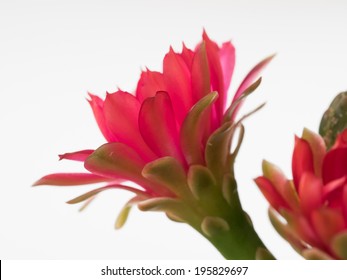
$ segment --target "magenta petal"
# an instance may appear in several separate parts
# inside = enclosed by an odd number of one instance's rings
[[[170,98],[166,92],[158,92],[155,97],[147,98],[143,103],[139,115],[139,126],[141,134],[147,144],[159,157],[172,156],[183,161],[182,154],[178,147],[179,140],[178,139],[178,134],[176,126],[176,122]]]
[[[314,175],[314,170],[313,155],[309,144],[307,141],[297,137],[295,137],[295,145],[293,154],[292,159],[292,168],[294,185],[298,190],[301,177],[305,172],[313,173]]]
[[[303,211],[306,215],[310,215],[311,212],[317,209],[321,206],[322,206],[322,198],[323,186],[321,180],[311,173],[304,173],[301,178],[300,182],[299,191],[300,203]]]
[[[106,124],[104,114],[103,112],[104,102],[102,99],[97,96],[93,95],[89,93],[91,100],[88,100],[89,103],[92,109],[96,120],[100,130],[105,138],[108,142],[112,142],[117,140],[114,135],[110,132]]]
[[[205,42],[209,66],[210,76],[212,88],[213,91],[217,91],[219,95],[219,99],[215,105],[217,117],[220,121],[224,113],[224,108],[226,101],[226,90],[224,87],[224,78],[220,58],[220,51],[218,45],[210,39],[205,31],[203,33],[203,41]]]
[[[221,47],[219,55],[223,74],[224,82],[224,88],[226,92],[228,91],[231,81],[235,65],[235,49],[231,42],[225,42],[227,43],[223,43],[222,47]],[[226,102],[226,98],[222,101]],[[225,107],[225,103],[223,107],[224,109]],[[226,93],[225,98],[227,95]]]
[[[178,54],[176,54],[170,47],[170,51],[165,56],[163,63],[163,68],[164,78],[167,85],[167,91],[170,96],[176,116],[180,125],[183,122],[184,118],[190,109],[193,104],[191,89],[191,74],[189,69],[182,57]]]
[[[43,177],[34,183],[33,186],[45,185],[64,186],[71,186],[89,184],[97,183],[101,182],[110,181],[109,179],[102,176],[94,175],[96,174],[84,173],[53,173],[55,174],[50,174]]]
[[[139,101],[132,94],[125,92],[119,91],[112,94],[108,94],[105,101],[104,106],[104,111],[105,119],[110,131],[117,137],[118,141],[123,143],[131,147],[137,151],[147,162],[156,158],[155,154],[152,152],[143,140],[141,135],[139,131],[138,122],[139,111],[141,106]]]
[[[322,173],[323,181],[325,184],[330,182],[331,181],[347,176],[347,147],[343,147],[345,148],[337,148],[329,151],[326,155],[323,161]]]
[[[194,103],[198,102],[202,98],[211,92],[211,87],[208,61],[206,51],[206,47],[204,41],[197,49],[194,56],[192,66],[192,89],[193,99]]]
[[[146,98],[155,96],[156,92],[161,91],[167,91],[167,89],[166,85],[164,81],[163,74],[158,72],[148,70],[144,72],[143,71],[137,85],[136,94],[137,97],[140,102],[143,102]]]
[[[65,159],[77,161],[85,161],[86,158],[94,152],[94,150],[82,150],[80,151],[72,152],[70,153],[66,153],[58,156],[60,160]]]
[[[193,61],[194,53],[194,52],[186,47],[184,43],[183,44],[182,53],[180,54],[182,58],[188,67],[189,70],[190,68],[191,70]]]
[[[233,98],[233,102],[239,98],[247,88],[251,85],[259,78],[261,73],[265,67],[269,64],[269,62],[273,59],[274,55],[273,55],[266,58],[259,63],[249,72],[240,85],[235,94]],[[242,103],[238,104],[236,108],[232,117],[232,119],[234,119],[238,111],[238,110],[242,104]]]

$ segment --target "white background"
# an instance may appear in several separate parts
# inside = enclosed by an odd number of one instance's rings
[[[221,259],[220,255],[208,242],[187,226],[171,222],[162,214],[133,211],[125,227],[118,232],[113,229],[114,219],[129,195],[121,190],[102,193],[85,212],[79,213],[78,206],[65,205],[65,201],[87,191],[90,187],[55,188],[51,187],[30,188],[33,182],[47,173],[81,171],[81,164],[69,162],[58,162],[57,154],[88,148],[96,148],[104,142],[85,99],[88,91],[102,96],[106,91],[113,92],[119,87],[129,91],[134,90],[141,71],[146,65],[152,70],[161,70],[161,62],[170,45],[179,51],[183,40],[191,49],[200,41],[203,27],[210,37],[220,43],[231,39],[237,49],[237,63],[231,93],[251,67],[261,59],[276,51],[277,57],[265,71],[261,88],[250,98],[242,112],[246,112],[260,103],[267,100],[267,107],[246,122],[246,137],[236,165],[240,193],[243,204],[251,216],[259,234],[278,259],[296,259],[300,258],[273,230],[267,219],[267,204],[251,179],[261,174],[261,160],[265,158],[279,165],[290,176],[290,160],[295,134],[300,134],[304,126],[317,131],[322,113],[337,93],[347,89],[346,67],[347,63],[346,15],[347,5],[345,1],[229,1],[225,0],[205,1],[105,1],[14,1],[0,0],[0,147],[1,151],[0,192],[0,259]]]

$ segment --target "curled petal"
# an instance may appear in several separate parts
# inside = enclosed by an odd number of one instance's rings
[[[89,173],[55,173],[53,174],[47,175],[43,177],[34,183],[33,186],[45,185],[62,186],[73,186],[86,184],[90,184],[108,181],[109,179],[102,176],[97,175]]]
[[[142,175],[146,178],[151,181],[159,184],[165,187],[177,196],[180,197],[186,197],[191,194],[187,185],[187,181],[185,171],[179,162],[175,158],[169,157],[163,157],[149,163],[143,168]]]
[[[126,222],[128,218],[130,211],[134,205],[148,198],[142,195],[137,195],[129,200],[123,207],[116,220],[115,224],[115,228],[118,229],[122,228]]]
[[[233,100],[233,102],[239,98],[245,91],[248,87],[254,83],[259,77],[264,68],[268,65],[275,55],[271,55],[260,62],[249,72],[240,85],[235,94]],[[240,103],[235,110],[234,115],[233,113],[232,119],[234,119],[237,112],[242,103]]]
[[[205,152],[205,159],[207,167],[210,169],[218,182],[222,182],[224,174],[226,173],[226,165],[228,157],[230,150],[230,146],[232,134],[235,128],[233,127],[231,122],[226,122],[213,133],[209,138],[206,145]]]
[[[218,96],[217,92],[212,92],[200,100],[191,110],[185,119],[181,129],[180,136],[180,140],[182,149],[188,164],[200,164],[204,163],[204,156],[203,158],[204,148],[203,138],[204,132],[209,128],[205,126],[209,116],[211,106],[214,103]]]
[[[294,184],[297,189],[299,186],[301,176],[302,176],[304,172],[314,173],[313,158],[313,156],[311,148],[308,142],[307,141],[297,137],[295,137],[295,146],[292,159],[292,168]]]
[[[80,150],[82,151],[70,152],[72,153],[67,153],[60,155],[59,156],[59,160],[65,159],[77,161],[81,161],[84,162],[86,158],[94,152],[94,150]]]

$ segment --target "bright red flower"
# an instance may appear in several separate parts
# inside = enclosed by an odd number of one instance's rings
[[[264,195],[271,205],[270,217],[277,231],[301,254],[307,259],[347,259],[347,129],[340,134],[331,150],[326,149],[324,141],[322,137],[310,131],[305,129],[301,138],[296,138],[292,161],[293,180],[287,180],[281,171],[269,162],[263,161],[263,177],[258,177],[255,181]],[[280,220],[278,214],[285,218],[287,224]]]
[[[227,104],[227,93],[231,80],[235,63],[235,48],[229,41],[220,46],[211,40],[204,31],[202,41],[193,51],[183,45],[182,53],[176,53],[171,49],[165,56],[163,62],[163,72],[143,71],[134,94],[119,90],[106,96],[105,100],[90,94],[90,104],[99,127],[107,142],[96,150],[85,150],[61,155],[60,158],[81,161],[90,173],[54,174],[43,177],[35,185],[76,185],[105,182],[106,185],[70,201],[74,203],[93,198],[98,193],[104,190],[118,188],[132,191],[136,195],[126,205],[117,226],[122,225],[132,204],[142,202],[141,209],[149,209],[153,199],[169,199],[183,196],[190,191],[186,181],[197,172],[212,174],[219,182],[229,168],[226,165],[230,152],[232,126],[244,92],[254,90],[259,83],[255,83],[262,69],[268,64],[272,57],[263,60],[250,71],[237,90],[231,105]],[[124,181],[131,181],[137,184],[139,188],[127,186]],[[171,218],[180,216],[171,212]],[[166,208],[165,212],[170,215]]]

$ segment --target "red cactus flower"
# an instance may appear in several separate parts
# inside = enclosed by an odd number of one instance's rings
[[[201,189],[207,184],[221,186],[224,179],[229,177],[233,158],[230,152],[232,134],[240,123],[235,121],[236,113],[244,97],[259,85],[260,79],[256,82],[262,69],[268,64],[272,57],[267,58],[254,67],[244,79],[235,94],[231,105],[227,105],[227,93],[231,80],[235,63],[235,50],[231,42],[224,43],[221,47],[211,40],[204,31],[202,41],[193,51],[183,45],[182,53],[175,53],[172,48],[163,59],[163,73],[146,70],[142,73],[134,94],[122,91],[108,94],[104,100],[90,93],[90,104],[99,127],[107,142],[96,150],[86,150],[60,155],[61,159],[82,161],[89,173],[59,173],[48,175],[39,180],[35,185],[76,185],[105,182],[104,186],[74,199],[68,203],[77,203],[85,200],[89,201],[102,191],[110,189],[125,189],[136,194],[126,205],[116,223],[116,227],[121,227],[125,221],[131,206],[138,203],[140,210],[162,210],[172,219],[187,222],[199,231],[208,231],[210,223],[226,228],[230,227],[224,220],[210,217],[207,221],[195,210],[193,205],[204,190]],[[221,196],[209,185],[211,197]],[[210,207],[211,212],[209,216],[216,216],[217,207]],[[126,181],[135,182],[138,187],[127,186]]]
[[[277,231],[301,254],[308,259],[347,259],[347,130],[343,131],[338,137],[333,147],[327,151],[323,138],[305,128],[302,138],[296,138],[292,161],[293,180],[287,180],[283,174],[278,168],[266,161],[263,162],[263,175],[255,180],[260,189],[271,205],[270,218]],[[279,215],[285,219],[286,223],[280,220]]]

